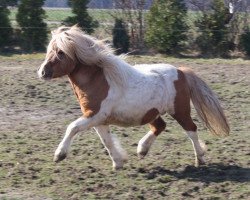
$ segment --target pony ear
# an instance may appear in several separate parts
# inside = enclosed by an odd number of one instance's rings
[[[79,28],[79,24],[77,22],[76,24],[71,27],[73,28]]]
[[[51,31],[52,36],[53,35],[57,34],[70,30],[70,27],[62,26],[60,27],[55,30]]]
[[[78,23],[74,25],[70,28],[73,30],[77,30],[77,31],[81,30],[81,29]]]

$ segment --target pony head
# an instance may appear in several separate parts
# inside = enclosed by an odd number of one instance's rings
[[[48,45],[46,57],[44,61],[38,70],[38,76],[42,79],[46,80],[59,77],[66,75],[70,75],[79,64],[84,65],[96,65],[102,61],[103,56],[108,54],[112,52],[110,48],[102,42],[90,36],[85,34],[78,26],[74,26],[72,27],[60,27],[54,31],[52,31],[52,38]]]

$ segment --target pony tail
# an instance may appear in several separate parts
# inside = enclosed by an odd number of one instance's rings
[[[225,136],[229,135],[230,129],[226,118],[222,108],[218,99],[216,96],[206,83],[200,78],[191,70],[188,68],[180,68],[180,69],[185,75],[190,91],[191,99],[196,110],[198,115],[205,124],[205,125],[211,132],[212,133],[218,136]]]

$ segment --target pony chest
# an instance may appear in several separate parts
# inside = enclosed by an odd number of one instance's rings
[[[93,116],[99,112],[100,111],[102,102],[105,100],[108,94],[108,92],[109,86],[104,84],[102,86],[98,87],[83,87],[73,84],[72,83],[72,87],[75,94],[78,100],[79,104],[81,108],[82,114],[83,112],[84,117],[88,118]]]
[[[78,69],[73,72],[69,77],[72,88],[79,102],[83,115],[87,118],[91,117],[95,115],[100,111],[102,102],[105,100],[108,95],[109,89],[109,85],[103,73],[102,69],[96,66],[87,66],[83,65],[85,66],[79,66]]]

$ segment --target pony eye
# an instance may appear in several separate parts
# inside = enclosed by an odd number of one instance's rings
[[[59,56],[64,55],[64,52],[60,50],[58,53]]]
[[[62,59],[64,56],[65,55],[63,51],[60,50],[57,54],[59,59]]]

